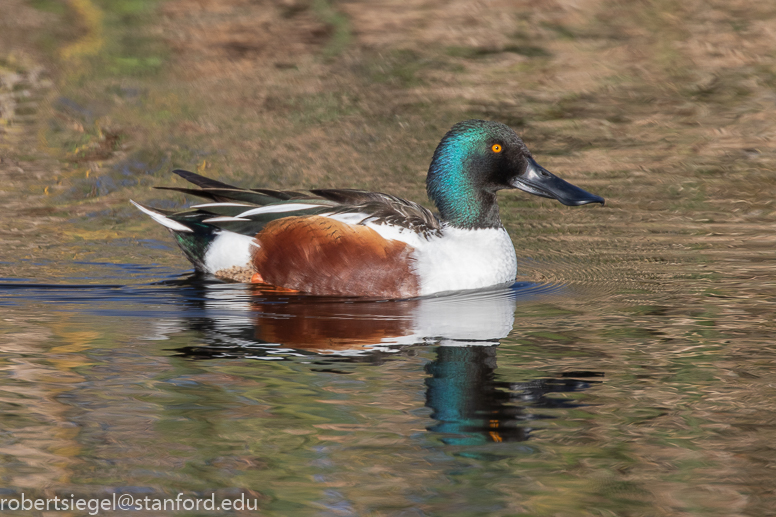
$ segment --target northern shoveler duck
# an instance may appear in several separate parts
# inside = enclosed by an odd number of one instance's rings
[[[419,204],[384,193],[347,189],[318,189],[307,191],[283,191],[264,189],[244,189],[181,170],[172,171],[200,188],[159,187],[209,199],[205,202],[175,213],[134,205],[171,231],[180,247],[198,271],[214,274],[233,267],[247,267],[253,274],[252,281],[317,295],[337,295],[388,298],[408,298],[448,291],[468,290],[513,283],[517,270],[515,250],[499,216],[496,192],[503,189],[519,189],[541,197],[553,198],[566,205],[603,204],[605,200],[564,181],[538,165],[521,139],[507,126],[493,121],[469,120],[456,124],[442,139],[434,153],[427,175],[427,193],[439,211],[439,217]]]

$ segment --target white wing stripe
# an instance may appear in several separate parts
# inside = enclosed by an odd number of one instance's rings
[[[165,216],[140,205],[132,200],[130,200],[131,203],[144,213],[150,216],[156,222],[174,231],[193,232],[191,228],[172,220]]]
[[[266,213],[278,213],[315,208],[326,205],[321,205],[301,203],[288,203],[286,204],[265,206],[249,210],[238,215],[237,217],[248,217],[248,216]]]
[[[193,205],[189,208],[198,208],[219,207],[231,207],[244,206],[248,207],[253,205],[238,203],[230,203],[226,202],[224,203],[209,203],[203,204]]]
[[[216,217],[202,220],[203,223],[224,222],[235,221],[248,221],[251,219],[247,219],[238,217],[220,216],[222,217]]]

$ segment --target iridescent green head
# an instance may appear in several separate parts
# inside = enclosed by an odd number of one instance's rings
[[[578,205],[590,203],[604,203],[603,199],[565,182],[537,164],[523,142],[512,129],[501,123],[481,120],[468,120],[457,124],[444,136],[435,151],[427,176],[427,190],[429,197],[436,205],[443,220],[456,227],[472,229],[481,228],[496,228],[501,226],[496,198],[497,190],[517,188],[539,196],[553,198],[567,205]]]

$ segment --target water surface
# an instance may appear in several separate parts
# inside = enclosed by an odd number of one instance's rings
[[[550,283],[519,282],[510,288],[407,301],[374,301],[317,298],[263,291],[245,285],[222,283],[161,266],[76,263],[94,276],[73,276],[55,284],[5,278],[0,288],[3,322],[4,484],[15,493],[43,494],[46,486],[87,497],[113,493],[251,495],[266,514],[330,515],[399,514],[511,515],[523,513],[648,515],[679,512],[713,515],[765,512],[772,500],[773,335],[748,325],[749,303],[729,296],[697,294],[697,279],[689,275],[671,289],[657,281],[651,290],[648,271],[641,271],[642,288],[585,278],[595,266],[521,262],[521,272],[536,266],[558,277]]]

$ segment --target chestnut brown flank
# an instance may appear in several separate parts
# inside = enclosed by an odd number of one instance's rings
[[[319,295],[337,295],[391,298],[405,298],[417,296],[419,292],[418,280],[412,269],[411,246],[399,241],[386,240],[373,230],[365,226],[348,224],[320,216],[307,217],[288,217],[269,223],[256,237],[259,247],[253,252],[253,265],[266,283]]]

